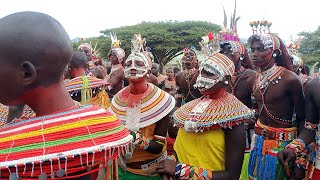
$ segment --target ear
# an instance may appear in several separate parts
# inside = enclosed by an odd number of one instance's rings
[[[22,63],[21,66],[23,73],[23,84],[24,86],[28,86],[32,84],[36,81],[37,76],[37,72],[35,67],[31,62],[27,61],[26,61]]]
[[[230,81],[231,80],[231,76],[229,75],[225,75],[224,80]]]
[[[281,55],[281,53],[279,49],[275,49],[276,50],[272,50],[274,51],[272,52],[277,54],[277,56]]]

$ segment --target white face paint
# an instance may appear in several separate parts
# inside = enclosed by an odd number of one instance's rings
[[[137,52],[130,54],[125,63],[125,68],[124,70],[125,78],[133,79],[137,79],[143,77],[147,74],[148,70],[150,70],[150,66],[146,57],[141,53],[135,53]]]
[[[205,91],[211,88],[223,79],[224,75],[223,71],[220,70],[220,66],[218,64],[214,64],[210,63],[210,64],[204,62],[204,63],[201,64],[199,71],[200,72],[195,84],[194,87],[199,89],[199,91]],[[201,76],[203,71],[206,71],[210,73],[211,74],[216,75],[214,76],[218,78],[213,79]]]

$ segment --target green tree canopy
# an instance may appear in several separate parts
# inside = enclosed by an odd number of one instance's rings
[[[306,64],[311,65],[315,64],[316,62],[320,62],[320,27],[319,25],[318,29],[313,32],[302,32],[298,34],[301,36],[302,36],[299,53],[300,52],[301,53],[304,60]]]
[[[169,21],[165,22],[143,22],[137,25],[120,27],[119,28],[107,29],[100,32],[104,35],[100,37],[90,39],[92,44],[98,43],[97,49],[100,49],[99,52],[102,57],[106,59],[108,51],[110,50],[111,41],[109,37],[110,32],[116,33],[118,38],[121,42],[121,47],[125,50],[127,57],[131,52],[131,39],[133,38],[133,34],[141,34],[143,38],[146,38],[146,45],[151,48],[151,51],[155,57],[155,61],[163,65],[164,65],[172,59],[182,53],[181,50],[185,47],[195,46],[198,49],[200,49],[198,42],[200,41],[200,37],[204,36],[209,32],[215,33],[221,30],[220,26],[209,22],[197,21],[187,21],[183,22],[173,21]],[[73,47],[77,47],[80,43],[76,43]]]

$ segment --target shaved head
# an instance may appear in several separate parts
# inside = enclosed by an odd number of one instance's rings
[[[0,90],[0,102],[6,103],[23,98],[24,93],[28,91],[28,92],[38,87],[47,87],[54,84],[63,82],[63,71],[70,60],[72,56],[72,47],[70,39],[65,30],[59,22],[50,16],[42,13],[34,12],[19,12],[7,16],[0,19],[0,84],[4,85]]]
[[[72,48],[70,39],[65,30],[59,22],[50,16],[42,13],[32,12],[19,12],[7,16],[1,19],[0,20],[0,61],[5,61],[14,65],[18,65],[26,61],[28,61],[33,64],[36,69],[37,76],[33,86],[41,85],[47,86],[60,80],[64,70],[72,55]]]
[[[88,59],[85,53],[83,52],[78,51],[74,51],[72,57],[72,58],[69,64],[69,68],[74,69],[78,68],[82,68],[87,69],[88,67]]]

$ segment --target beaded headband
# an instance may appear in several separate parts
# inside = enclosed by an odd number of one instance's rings
[[[255,34],[250,37],[249,38],[248,42],[249,46],[251,44],[253,39],[257,39],[264,47],[265,49],[270,48],[274,49],[272,50],[279,49],[280,47],[280,40],[276,35],[272,34]]]
[[[232,61],[226,56],[220,53],[216,53],[208,57],[207,58],[201,65],[202,67],[206,68],[206,66],[217,70],[222,76],[228,75],[232,76],[234,74],[235,68],[233,61]]]

